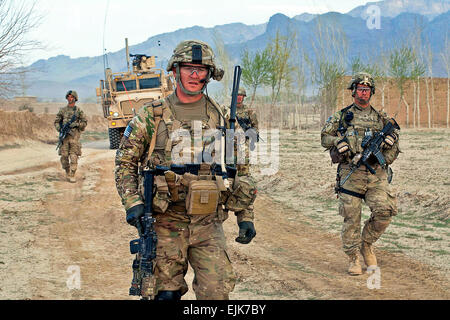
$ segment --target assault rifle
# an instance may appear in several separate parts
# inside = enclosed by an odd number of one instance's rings
[[[153,266],[156,255],[157,235],[154,226],[155,218],[153,218],[153,195],[154,177],[156,174],[156,170],[150,170],[148,167],[143,170],[144,184],[144,215],[138,223],[138,229],[140,238],[130,242],[130,250],[131,254],[137,254],[132,266],[133,270],[133,277],[129,293],[129,295],[141,296],[143,300],[153,299],[155,295],[155,278],[153,272]]]
[[[358,157],[356,164],[352,165],[350,171],[347,175],[343,180],[339,182],[339,188],[341,188],[352,174],[362,165],[365,165],[372,175],[376,173],[374,168],[368,163],[369,158],[375,158],[382,168],[386,168],[386,161],[382,153],[382,144],[387,136],[392,134],[395,129],[400,130],[400,128],[394,118],[391,118],[381,131],[372,135],[366,135],[361,144],[363,151]]]
[[[259,142],[259,140],[263,141],[263,142],[265,141],[261,139],[258,131],[251,126],[251,124],[250,119],[246,118],[242,118],[237,116],[236,119],[238,122],[240,126],[245,132],[250,129],[253,129],[256,133],[256,142]],[[253,137],[252,138],[250,144],[251,150],[254,150],[254,145],[255,143]],[[249,138],[248,136],[245,138]]]
[[[74,108],[74,113],[72,117],[69,122],[67,122],[61,129],[60,127],[59,136],[59,140],[56,149],[57,150],[59,149],[67,135],[70,131],[71,129],[70,125],[77,119],[76,112],[76,108]]]
[[[236,120],[237,98],[239,88],[239,84],[242,71],[240,65],[236,65],[234,71],[233,82],[231,102],[230,109],[230,117],[229,119],[231,134],[226,134],[226,141],[227,139],[226,146],[229,147],[234,147],[234,135]],[[231,167],[235,167],[234,159],[228,159],[227,157],[226,162],[228,163],[232,162]],[[225,171],[225,167],[223,167],[222,170]]]

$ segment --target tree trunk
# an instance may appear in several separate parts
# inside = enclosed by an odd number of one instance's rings
[[[428,117],[428,128],[431,128],[431,108],[429,98],[429,89],[428,80],[429,79],[425,78],[426,90],[426,99],[427,103]]]
[[[417,84],[417,120],[418,118],[417,123],[419,129],[421,126],[420,108],[420,77],[418,77]]]
[[[413,128],[416,128],[416,111],[417,107],[416,94],[416,84],[414,80],[413,81]]]
[[[450,105],[450,78],[447,78],[447,112],[446,123],[446,127],[449,128],[449,121]]]
[[[432,119],[432,125],[434,128],[436,124],[435,117],[435,99],[434,86],[434,82],[432,77],[430,77],[431,85],[431,101]]]
[[[409,105],[406,100],[404,96],[402,96],[402,99],[404,103],[406,106],[406,127],[409,128]]]
[[[256,85],[253,89],[253,91],[251,99],[250,107],[252,107],[253,104],[255,99],[256,93],[257,86],[256,88]]]

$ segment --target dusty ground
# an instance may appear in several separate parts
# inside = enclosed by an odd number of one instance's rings
[[[345,272],[348,263],[341,249],[339,233],[342,218],[337,214],[337,203],[333,190],[335,171],[319,144],[320,132],[283,132],[280,142],[280,170],[276,175],[268,177],[258,175],[260,191],[255,206],[257,236],[251,244],[243,246],[233,241],[238,231],[233,215],[225,222],[224,227],[228,241],[228,251],[238,277],[238,282],[230,297],[234,299],[449,299],[449,238],[450,178],[448,161],[449,157],[450,130],[420,131],[405,131],[402,136],[402,154],[393,167],[395,174],[393,185],[398,191],[400,212],[376,246],[376,251],[381,271],[380,289],[368,289],[367,284],[368,275],[350,277]],[[127,243],[137,235],[134,229],[126,224],[122,207],[113,180],[113,151],[107,149],[107,141],[85,142],[78,175],[78,182],[72,185],[64,180],[54,145],[36,142],[0,147],[0,299],[136,299],[128,296],[132,259]],[[69,289],[67,283],[73,266],[79,268],[81,277],[80,289]],[[191,291],[183,298],[195,299]],[[192,282],[192,271],[187,274],[188,282]],[[368,208],[364,207],[364,216],[368,217]]]

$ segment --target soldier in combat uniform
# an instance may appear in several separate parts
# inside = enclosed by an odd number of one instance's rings
[[[75,113],[75,120],[70,125],[70,130],[59,149],[58,153],[61,157],[60,159],[62,166],[66,173],[66,177],[70,182],[74,183],[76,182],[75,175],[77,169],[78,157],[82,154],[81,149],[80,136],[82,131],[84,131],[87,125],[87,120],[85,114],[80,108],[75,105],[78,100],[78,96],[77,92],[73,90],[69,90],[65,97],[69,104],[65,107],[61,108],[57,114],[54,124],[55,128],[59,132],[63,126],[71,120]]]
[[[235,284],[235,276],[226,249],[226,244],[222,223],[228,217],[227,210],[232,210],[232,205],[227,207],[230,198],[232,203],[240,202],[233,191],[226,191],[219,189],[220,199],[219,203],[210,203],[206,196],[201,206],[209,207],[202,213],[193,209],[193,201],[188,186],[192,187],[196,181],[206,184],[217,181],[217,176],[211,177],[211,166],[202,160],[198,175],[187,174],[174,176],[171,171],[167,171],[165,176],[155,176],[156,192],[154,197],[153,206],[156,221],[154,226],[158,237],[154,269],[156,300],[178,300],[189,290],[184,278],[190,262],[195,274],[193,288],[197,299],[227,299]],[[221,80],[224,72],[216,65],[213,52],[209,44],[196,40],[182,41],[175,49],[167,67],[167,71],[172,71],[176,79],[176,90],[172,95],[143,106],[128,125],[116,155],[116,186],[126,211],[127,222],[139,229],[139,220],[144,214],[142,191],[140,187],[138,168],[144,166],[153,168],[158,165],[167,167],[172,164],[185,165],[190,162],[179,163],[180,158],[185,159],[185,155],[181,156],[179,149],[180,139],[172,137],[181,129],[188,131],[193,137],[193,130],[198,127],[204,132],[225,125],[220,106],[203,92],[211,78],[217,81]],[[244,243],[249,243],[256,233],[253,222],[244,217],[246,224],[239,224],[239,233],[244,237],[237,237]],[[202,139],[202,149],[208,148],[211,139]],[[249,198],[253,200],[254,189]],[[191,162],[195,164],[191,151]],[[204,190],[205,194],[211,190]]]
[[[241,187],[249,191],[244,191],[244,194],[248,194],[250,190],[256,190],[256,181],[250,174],[249,155],[248,157],[249,148],[254,149],[255,145],[254,137],[251,135],[245,140],[245,146],[241,146],[242,150],[246,150],[245,163],[238,163],[237,166],[238,174]],[[240,119],[237,122],[237,127],[241,127],[239,123],[241,122],[248,126],[248,129],[253,129],[255,133],[258,131],[258,122],[256,112],[245,105],[244,100],[246,96],[246,90],[243,88],[239,88],[237,98],[237,102],[236,117]],[[253,204],[248,206],[242,202],[242,206],[236,205],[234,209],[239,222],[247,220],[252,222],[254,217],[253,210]],[[238,149],[237,144],[236,145],[235,152],[237,153]],[[251,142],[248,140],[253,139]],[[245,128],[241,128],[245,131]]]
[[[372,247],[373,243],[379,239],[390,223],[393,216],[397,215],[397,199],[389,184],[392,177],[392,171],[388,166],[385,171],[375,159],[369,159],[369,164],[376,170],[376,174],[371,174],[364,164],[360,166],[341,187],[337,186],[339,201],[339,213],[344,219],[341,235],[343,244],[343,249],[349,258],[348,274],[353,275],[362,275],[362,269],[359,258],[359,251],[362,255],[368,272],[375,271],[377,266],[377,260]],[[348,87],[354,98],[353,104],[337,112],[329,118],[321,132],[321,145],[331,151],[333,162],[339,162],[337,177],[337,183],[349,174],[351,162],[355,163],[362,151],[361,143],[366,135],[381,131],[389,119],[385,112],[379,112],[369,104],[371,96],[375,93],[375,83],[370,74],[360,72],[353,76]],[[400,151],[399,146],[399,133],[397,128],[394,133],[386,137],[383,143],[382,152],[389,166],[396,159]],[[365,223],[361,234],[361,221],[362,199],[364,199],[371,211],[371,216]]]

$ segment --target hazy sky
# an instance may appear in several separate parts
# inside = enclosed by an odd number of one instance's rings
[[[31,38],[39,40],[46,45],[46,49],[30,53],[25,63],[30,63],[42,58],[47,58],[61,54],[67,55],[73,58],[88,56],[97,56],[103,53],[103,43],[107,51],[114,52],[124,47],[124,39],[128,37],[130,45],[138,44],[155,35],[197,25],[207,27],[236,22],[241,22],[249,25],[265,23],[274,13],[282,13],[290,17],[306,12],[311,13],[322,13],[330,11],[345,13],[358,6],[367,3],[367,0],[343,0],[339,1],[323,0],[229,0],[223,1],[207,0],[171,0],[165,1],[131,0],[126,1],[122,0],[36,0],[36,11],[43,16],[40,26],[30,34]]]

